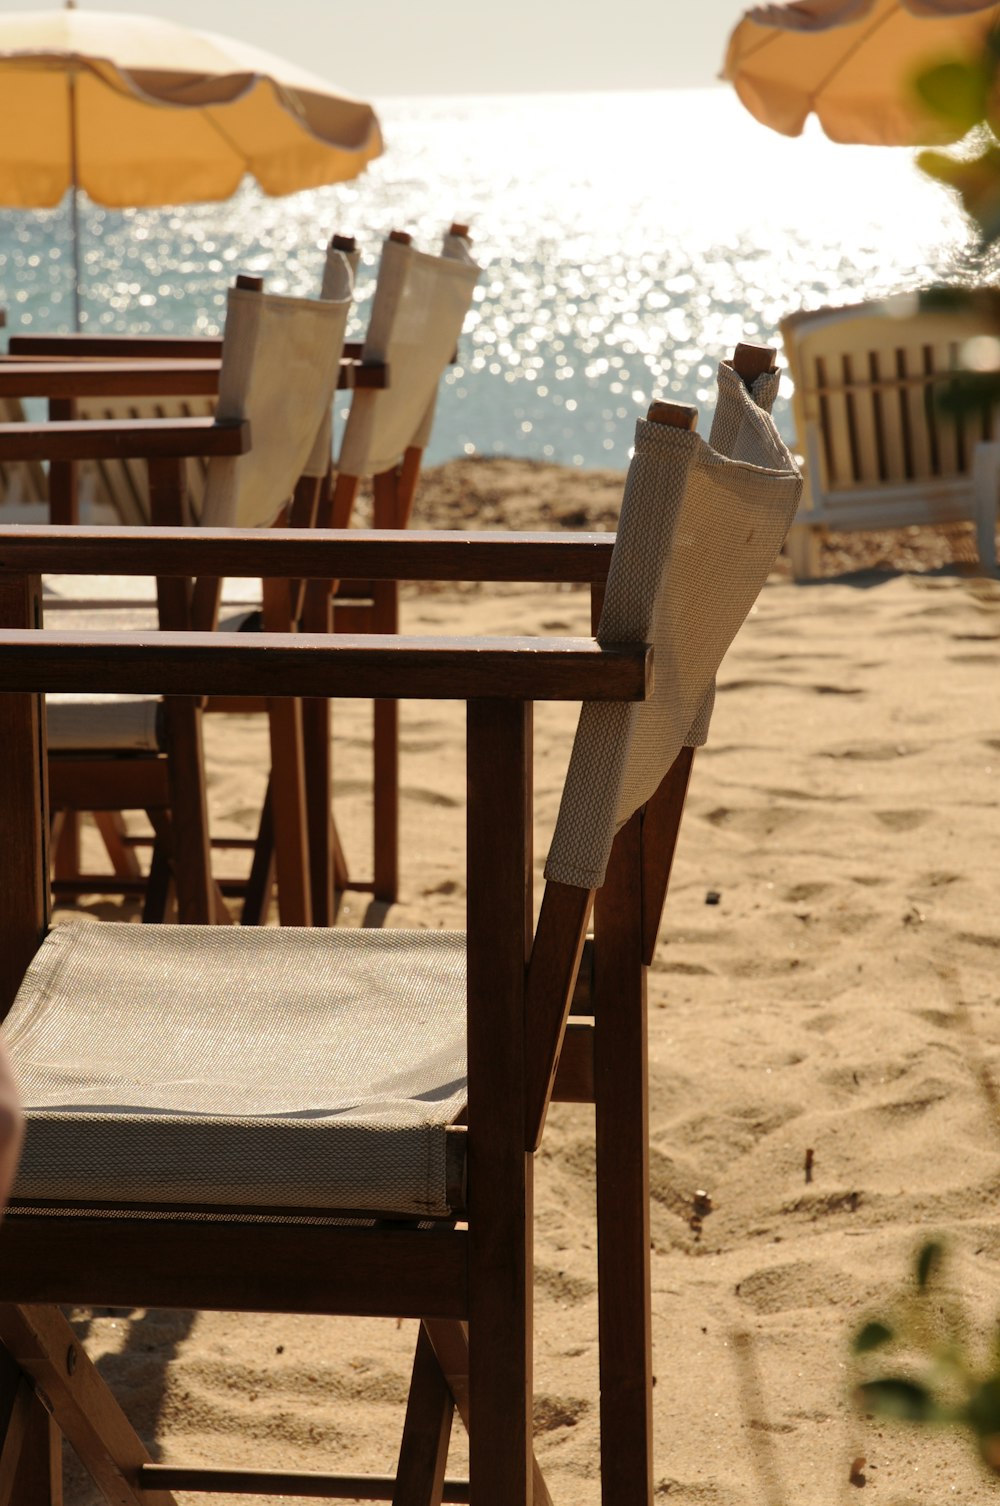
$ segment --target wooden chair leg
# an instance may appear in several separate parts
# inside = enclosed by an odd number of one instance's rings
[[[164,811],[146,811],[154,830],[154,842],[147,880],[142,919],[144,923],[164,923],[171,894],[172,881],[170,855],[172,832],[169,814]]]
[[[469,1345],[466,1325],[459,1321],[440,1320],[424,1320],[423,1325],[432,1345],[439,1369],[446,1379],[456,1410],[468,1431],[470,1424],[469,1401]],[[532,1506],[553,1506],[552,1499],[539,1465],[532,1450]]]
[[[336,920],[337,893],[347,886],[349,875],[333,817],[332,801],[333,777],[332,732],[332,707],[330,701],[311,698],[303,701],[303,730],[311,892],[314,925],[331,926]],[[302,627],[308,632],[327,633],[333,630],[332,598],[326,592],[306,597]]]
[[[395,701],[375,701],[373,716],[374,898],[386,903],[394,903],[398,897],[399,753],[399,704]],[[375,582],[373,595],[372,632],[394,634],[398,632],[398,586],[396,582]]]
[[[57,1427],[40,1400],[31,1381],[5,1350],[0,1355],[0,1434],[0,1506],[63,1506],[62,1439]]]
[[[308,840],[305,813],[305,783],[301,701],[285,698],[268,700],[272,778],[272,794],[275,862],[278,890],[279,917],[282,925],[310,926],[313,922],[309,880]]]
[[[602,1500],[605,1506],[652,1506],[652,1395],[646,1003],[646,971],[642,959],[641,813],[637,813],[616,837],[605,883],[595,897],[595,951],[594,956],[596,1169],[598,1241]]]
[[[532,1476],[532,1158],[525,1149],[524,989],[531,928],[531,706],[487,700],[469,702],[467,716],[467,833],[468,861],[467,937],[469,1134],[469,1327],[470,1487],[476,1506],[530,1506]]]
[[[53,877],[58,880],[73,880],[79,877],[81,869],[80,816],[79,811],[67,809],[63,812],[53,857]]]
[[[143,875],[135,851],[125,843],[126,829],[122,814],[117,811],[94,811],[94,818],[115,873],[119,877],[129,879],[141,879]]]
[[[54,1422],[70,1443],[108,1501],[118,1506],[177,1506],[174,1498],[168,1491],[139,1487],[139,1468],[152,1459],[58,1307],[2,1304],[0,1308],[0,1341],[11,1358],[45,1394]],[[37,1506],[33,1497],[23,1499],[23,1506]]]
[[[265,924],[273,886],[275,866],[272,792],[270,776],[261,812],[257,839],[254,847],[252,863],[241,915],[241,925],[261,925]]]
[[[403,1433],[392,1500],[394,1506],[441,1506],[444,1479],[455,1404],[455,1400],[439,1365],[426,1330],[422,1324],[417,1341]]]
[[[334,839],[331,796],[332,792],[332,740],[331,709],[329,701],[310,698],[302,701],[302,712],[311,897],[314,925],[331,926],[335,918],[333,849]]]
[[[177,892],[178,918],[181,924],[212,924],[214,919],[214,895],[212,879],[200,705],[191,697],[168,697],[164,703],[164,712],[173,831],[175,835],[172,857]]]

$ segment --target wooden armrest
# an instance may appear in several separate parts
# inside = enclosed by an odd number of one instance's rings
[[[218,393],[219,359],[186,360],[95,360],[90,358],[77,360],[0,360],[0,397],[49,398],[212,395]]]
[[[616,536],[607,533],[591,534],[369,530],[242,530],[30,526],[0,527],[0,574],[62,573],[77,575],[218,575],[247,578],[422,580],[604,583]]]
[[[0,691],[65,691],[141,693],[376,698],[638,701],[646,699],[652,684],[652,649],[646,645],[600,646],[591,638],[495,638],[465,639],[400,637],[393,635],[341,635],[139,632],[129,634],[53,632],[28,628],[0,630]]]
[[[12,356],[42,356],[52,358],[148,358],[219,359],[222,351],[222,337],[192,337],[153,335],[99,335],[65,333],[37,335],[12,334],[7,345]]]
[[[173,420],[68,421],[64,422],[0,424],[0,459],[7,461],[41,460],[64,461],[111,458],[135,458],[156,459],[172,457],[240,455],[250,450],[250,427],[248,422],[218,422],[205,417]]]
[[[219,358],[130,357],[99,358],[89,355],[76,359],[26,356],[18,360],[0,356],[0,397],[66,399],[85,397],[216,396],[221,366]],[[339,364],[338,389],[385,389],[389,384],[389,367],[383,362],[361,364],[345,356]]]
[[[77,333],[14,335],[8,341],[11,356],[40,356],[54,358],[73,358],[84,357],[105,358],[162,357],[192,359],[220,357],[223,343],[222,336],[193,337],[157,335],[97,335]],[[361,361],[364,343],[347,341],[344,345],[344,357],[350,360]]]

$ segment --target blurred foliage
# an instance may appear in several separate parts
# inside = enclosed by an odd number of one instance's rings
[[[918,1252],[912,1281],[885,1312],[868,1320],[853,1337],[857,1405],[866,1413],[885,1419],[903,1420],[921,1426],[953,1426],[969,1433],[986,1468],[1000,1478],[1000,1316],[994,1324],[992,1334],[978,1354],[971,1335],[976,1331],[960,1301],[946,1289],[941,1278],[946,1253],[940,1241],[929,1241]]]
[[[1000,239],[1000,47],[1000,27],[990,33],[983,55],[974,60],[942,62],[923,72],[915,81],[916,90],[932,115],[964,141],[956,151],[925,150],[917,155],[917,164],[926,175],[953,190],[976,227],[983,250]]]
[[[991,31],[981,56],[971,60],[946,60],[924,71],[915,81],[915,88],[927,108],[954,136],[964,138],[953,151],[925,150],[916,155],[920,171],[953,192],[976,231],[978,261],[984,265],[992,249],[1000,249],[1000,26]],[[969,370],[949,383],[938,398],[943,411],[962,414],[1000,402],[1000,370],[995,355],[984,370]],[[981,288],[975,295],[983,317],[985,331],[1000,335],[1000,289]],[[924,306],[968,308],[969,291],[953,287],[935,289],[923,297]]]

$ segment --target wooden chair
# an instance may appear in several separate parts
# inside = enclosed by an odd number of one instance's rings
[[[392,381],[385,391],[357,389],[353,394],[336,463],[336,477],[325,522],[338,529],[350,524],[361,479],[371,476],[374,493],[372,524],[377,530],[408,527],[423,454],[430,436],[441,376],[455,351],[480,272],[472,256],[467,226],[453,224],[444,238],[439,257],[416,251],[407,232],[393,231],[384,243],[361,363],[386,361]],[[336,892],[348,888],[368,889],[382,902],[394,902],[398,891],[398,706],[383,699],[373,707],[373,879],[369,882],[352,878],[333,825],[331,805],[331,735],[329,702],[317,702],[305,708],[313,911],[318,923],[333,924]],[[329,623],[333,591],[333,625],[338,631],[392,633],[398,629],[398,585],[393,581],[312,583],[306,595],[304,624],[310,631],[324,631]]]
[[[229,918],[212,878],[209,858],[199,704],[179,700],[97,701],[84,695],[69,705],[57,702],[50,707],[52,806],[57,813],[94,809],[117,870],[115,888],[146,888],[146,919],[161,919],[165,905],[169,850],[181,918],[204,921]],[[318,433],[326,421],[337,377],[350,296],[350,273],[340,253],[332,251],[324,300],[267,297],[255,285],[232,292],[217,406],[222,421],[250,420],[257,433],[254,452],[244,459],[211,459],[202,513],[207,522],[265,526],[282,510],[295,485],[317,492],[327,466],[325,454],[311,475]],[[299,921],[307,904],[300,709],[282,700],[271,709],[271,749],[285,806],[299,814],[282,829],[277,847],[279,874],[288,881],[282,907]],[[214,627],[221,585],[217,578],[194,584],[162,579],[158,586],[160,625]],[[155,462],[149,469],[153,515],[159,523],[182,525],[189,520],[180,457],[166,476]],[[147,883],[110,817],[127,808],[145,809],[158,838]],[[73,432],[84,444],[95,435],[104,435],[103,453],[121,455],[116,436],[134,431],[137,422],[77,423]],[[264,607],[275,630],[294,626],[289,591],[275,584]],[[85,892],[94,884],[107,891],[108,881],[80,873],[78,862],[71,877],[56,874],[61,891]],[[61,428],[51,424],[34,434],[41,453],[51,453]],[[0,449],[25,437],[12,427],[0,440]],[[140,443],[127,453],[145,459],[148,453]]]
[[[51,419],[85,419],[113,423],[124,420],[213,417],[218,390],[217,373],[222,354],[222,337],[106,335],[77,334],[12,334],[8,347],[15,364],[71,361],[120,363],[112,381],[59,382],[40,369],[33,383],[16,396],[37,395],[49,399]],[[152,521],[147,469],[139,459],[106,456],[91,462],[86,488],[90,516],[59,516],[60,511],[76,506],[76,477],[58,473],[55,521],[147,524]],[[186,459],[186,492],[191,518],[200,518],[209,462],[200,456]],[[324,270],[330,266],[329,252],[340,251],[355,274],[359,259],[354,237],[335,234],[329,242]],[[23,500],[36,503],[46,500],[45,480],[39,465],[32,472],[30,493]],[[6,422],[24,418],[23,411],[5,413],[0,399],[0,414]],[[346,346],[344,352],[357,358],[361,348]],[[93,516],[95,507],[102,510],[103,516]]]
[[[8,780],[0,789],[0,824],[6,844],[0,1000],[14,1003],[3,1031],[26,1106],[28,1134],[15,1196],[0,1235],[0,1419],[6,1418],[0,1477],[21,1506],[52,1506],[58,1487],[54,1429],[71,1440],[108,1502],[170,1506],[173,1491],[207,1490],[522,1506],[550,1499],[531,1454],[532,1162],[552,1097],[596,1103],[603,1495],[618,1506],[652,1506],[648,1174],[645,1093],[645,982],[694,743],[704,737],[715,669],[765,578],[796,508],[801,486],[787,451],[733,369],[722,369],[719,429],[738,459],[726,459],[688,429],[693,412],[659,404],[638,432],[597,640],[411,640],[389,636],[171,635],[145,643],[86,636],[71,642],[36,629],[40,569],[148,571],[155,552],[165,568],[210,575],[222,553],[236,574],[318,578],[507,578],[514,568],[561,580],[572,558],[603,562],[610,541],[585,537],[299,535],[154,538],[0,534],[0,624],[0,682]],[[185,695],[261,683],[286,695],[440,696],[467,701],[468,924],[465,934],[102,926],[46,928],[44,720],[38,692],[74,682]],[[395,1481],[154,1464],[56,1306],[57,1302],[365,1314],[422,1318]],[[566,698],[584,702],[535,929],[531,899],[531,702]],[[454,1409],[470,1427],[470,1480],[443,1483]],[[595,934],[582,994],[588,1019],[569,1022],[592,905]],[[67,1042],[78,1070],[66,1082]]]
[[[789,536],[789,552],[796,579],[819,572],[819,539],[826,530],[896,529],[914,524],[944,525],[971,519],[976,522],[980,559],[985,570],[994,568],[1000,458],[998,408],[995,404],[958,418],[942,413],[938,402],[944,389],[962,367],[962,346],[991,332],[992,322],[971,298],[963,308],[915,309],[890,301],[796,313],[781,322],[785,351],[794,385],[793,404],[798,442],[806,457],[804,507]]]

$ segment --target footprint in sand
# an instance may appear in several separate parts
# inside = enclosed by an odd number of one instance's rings
[[[787,902],[798,903],[811,900],[828,891],[832,887],[828,882],[820,881],[805,881],[792,886],[785,891],[783,897]]]
[[[456,809],[460,807],[463,802],[453,797],[440,792],[412,786],[403,786],[400,792],[403,798],[417,803],[441,808]]]
[[[930,813],[924,810],[904,809],[902,810],[882,810],[874,813],[879,822],[889,830],[900,832],[914,830],[922,825],[929,819]]]
[[[794,1262],[753,1272],[740,1281],[738,1292],[740,1299],[756,1313],[763,1315],[801,1309],[815,1309],[833,1305],[845,1306],[863,1299],[865,1295],[856,1282],[836,1267],[820,1262]]]
[[[892,761],[898,758],[912,755],[922,750],[917,745],[875,741],[867,743],[846,745],[842,747],[823,750],[819,756],[831,759],[868,762]]]
[[[543,1393],[535,1396],[533,1416],[535,1434],[544,1433],[576,1426],[590,1408],[590,1403],[584,1398],[555,1396]]]

